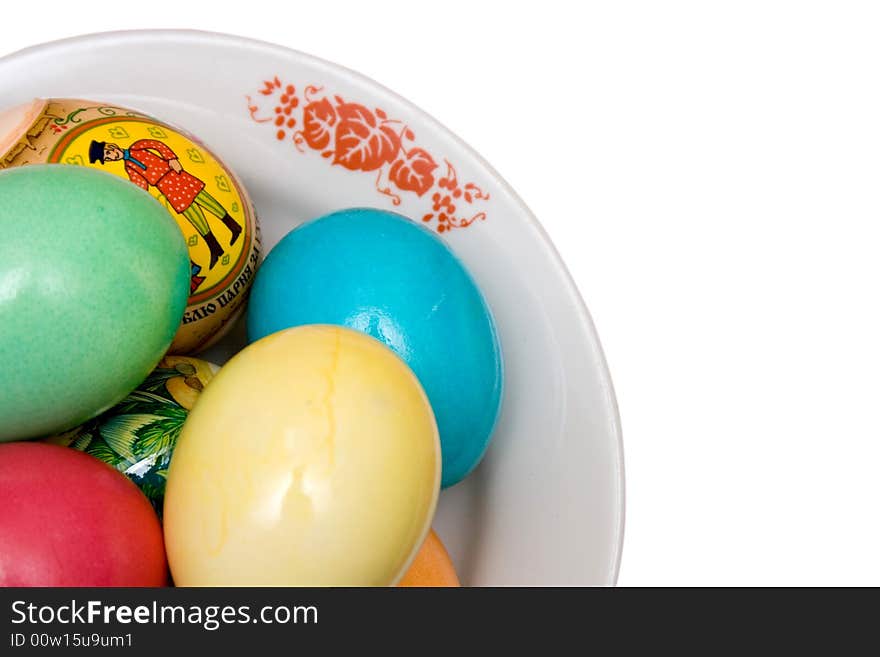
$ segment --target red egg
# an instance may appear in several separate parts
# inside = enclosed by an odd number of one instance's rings
[[[129,479],[106,464],[82,452],[49,444],[20,442],[0,444],[0,586],[161,586],[167,583],[167,566],[160,523],[147,498]]]

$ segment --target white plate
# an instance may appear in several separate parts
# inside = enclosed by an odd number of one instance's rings
[[[255,201],[267,250],[300,222],[346,206],[371,206],[396,210],[418,221],[433,211],[432,197],[450,162],[462,190],[472,183],[470,204],[462,196],[455,202],[457,223],[474,223],[441,233],[474,274],[495,314],[505,355],[506,375],[503,409],[494,440],[483,463],[468,480],[442,493],[435,526],[455,561],[463,583],[471,585],[612,585],[616,581],[622,545],[624,506],[622,442],[613,389],[593,324],[574,284],[541,226],[509,186],[472,150],[426,114],[374,82],[348,70],[284,48],[234,37],[188,31],[145,31],[94,35],[38,46],[0,60],[0,107],[18,104],[36,97],[73,97],[107,101],[139,109],[183,127],[198,136],[238,172]],[[412,131],[406,149],[421,148],[438,164],[433,188],[422,194],[397,187],[386,163],[380,175],[347,170],[295,138],[306,98],[338,97],[382,110],[392,125]],[[289,83],[301,102],[291,116],[299,121],[279,139],[273,107]],[[238,327],[209,357],[220,362],[242,345],[243,333]],[[426,225],[439,228],[437,212]],[[475,198],[477,188],[489,199]]]

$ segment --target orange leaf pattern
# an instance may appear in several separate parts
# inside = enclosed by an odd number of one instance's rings
[[[325,98],[310,103],[305,107],[303,122],[304,127],[303,136],[310,148],[314,150],[323,150],[329,145],[334,132],[334,127],[337,120],[337,114],[330,102]]]
[[[429,153],[422,148],[416,147],[411,149],[408,153],[402,154],[393,162],[389,174],[390,180],[394,182],[399,189],[416,192],[421,198],[434,184],[433,172],[438,166]]]
[[[447,160],[442,160],[446,167],[445,174],[438,179],[440,165],[430,152],[416,144],[416,134],[401,121],[392,119],[382,108],[371,109],[362,104],[347,101],[339,95],[324,95],[322,87],[311,85],[305,87],[301,98],[294,84],[283,84],[279,76],[273,76],[257,90],[264,100],[246,96],[248,112],[254,122],[272,125],[275,138],[280,142],[292,143],[303,154],[307,148],[318,153],[332,164],[354,172],[374,172],[376,191],[389,199],[394,206],[401,204],[401,196],[392,189],[412,193],[423,199],[432,189],[431,205],[421,217],[422,221],[442,233],[458,228],[464,228],[486,219],[487,213],[470,206],[489,200],[490,196],[474,183],[460,184],[454,166]]]
[[[336,131],[335,142],[335,153],[333,164],[339,164],[351,170],[374,171],[394,159],[401,147],[399,135],[385,122],[379,123],[374,113],[362,105],[354,103],[342,103],[336,108],[341,121]]]

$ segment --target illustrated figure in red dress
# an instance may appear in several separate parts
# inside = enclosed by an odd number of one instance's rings
[[[125,171],[132,182],[147,191],[151,186],[157,188],[175,211],[183,215],[195,229],[209,247],[210,253],[209,269],[213,269],[219,259],[225,252],[212,231],[204,211],[218,217],[230,232],[230,246],[235,244],[243,229],[221,204],[205,190],[205,183],[183,169],[178,157],[170,147],[160,141],[152,139],[145,139],[134,142],[127,150],[114,143],[91,141],[89,156],[90,163],[124,161]],[[205,279],[197,276],[200,267],[193,262],[193,286]]]

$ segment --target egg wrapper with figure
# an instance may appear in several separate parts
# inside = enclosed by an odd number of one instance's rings
[[[241,314],[261,256],[259,228],[251,199],[234,173],[202,143],[186,133],[152,117],[129,109],[85,100],[63,99],[42,99],[0,112],[0,169],[36,164],[65,164],[100,169],[129,180],[155,197],[176,221],[184,235],[190,255],[190,295],[182,322],[169,353],[182,354],[199,352],[215,343]]]

